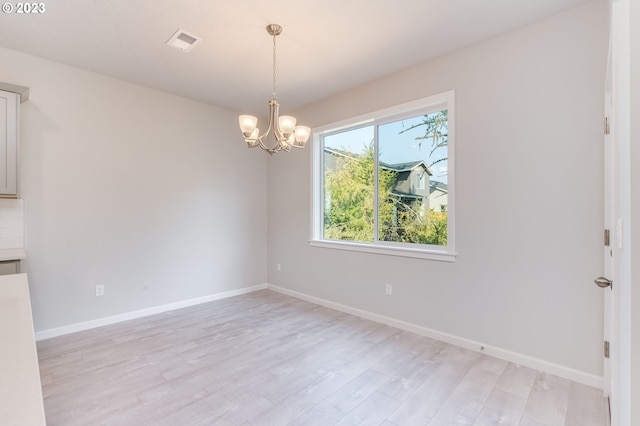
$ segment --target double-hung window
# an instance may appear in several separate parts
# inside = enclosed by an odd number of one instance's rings
[[[450,261],[454,261],[454,213],[454,159],[455,129],[454,92],[450,91],[338,123],[314,129],[312,233],[311,244],[317,246]]]

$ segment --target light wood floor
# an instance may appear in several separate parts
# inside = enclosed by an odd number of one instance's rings
[[[435,425],[604,426],[604,400],[600,390],[440,342],[266,290],[39,342],[38,347],[47,425],[355,425]]]

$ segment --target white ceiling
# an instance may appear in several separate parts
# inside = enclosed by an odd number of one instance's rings
[[[270,23],[282,24],[283,32],[277,39],[277,56],[278,95],[283,113],[365,82],[378,78],[579,5],[589,0],[44,0],[46,11],[41,15],[3,14],[0,18],[0,46],[28,53],[117,78],[254,115],[265,114],[271,93],[272,69],[272,41],[264,27]],[[164,45],[178,28],[202,37],[203,41],[188,54]]]

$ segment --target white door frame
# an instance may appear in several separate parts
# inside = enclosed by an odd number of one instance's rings
[[[605,215],[608,208],[612,235],[611,246],[613,253],[610,273],[615,278],[613,283],[614,289],[609,305],[612,310],[609,319],[605,318],[605,335],[609,333],[612,345],[609,366],[605,361],[604,390],[609,392],[611,399],[612,426],[631,426],[631,271],[630,234],[631,212],[630,133],[630,7],[629,0],[610,0],[611,10],[610,33],[610,74],[607,79],[610,84],[611,102],[611,131],[609,139],[611,143],[610,158],[606,160],[605,169],[613,181],[609,187],[605,187],[605,192],[611,190],[611,197],[605,196]]]

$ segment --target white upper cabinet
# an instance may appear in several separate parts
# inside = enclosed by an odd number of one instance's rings
[[[0,196],[4,196],[13,197],[17,196],[17,161],[19,130],[19,114],[20,96],[15,93],[0,90]]]

